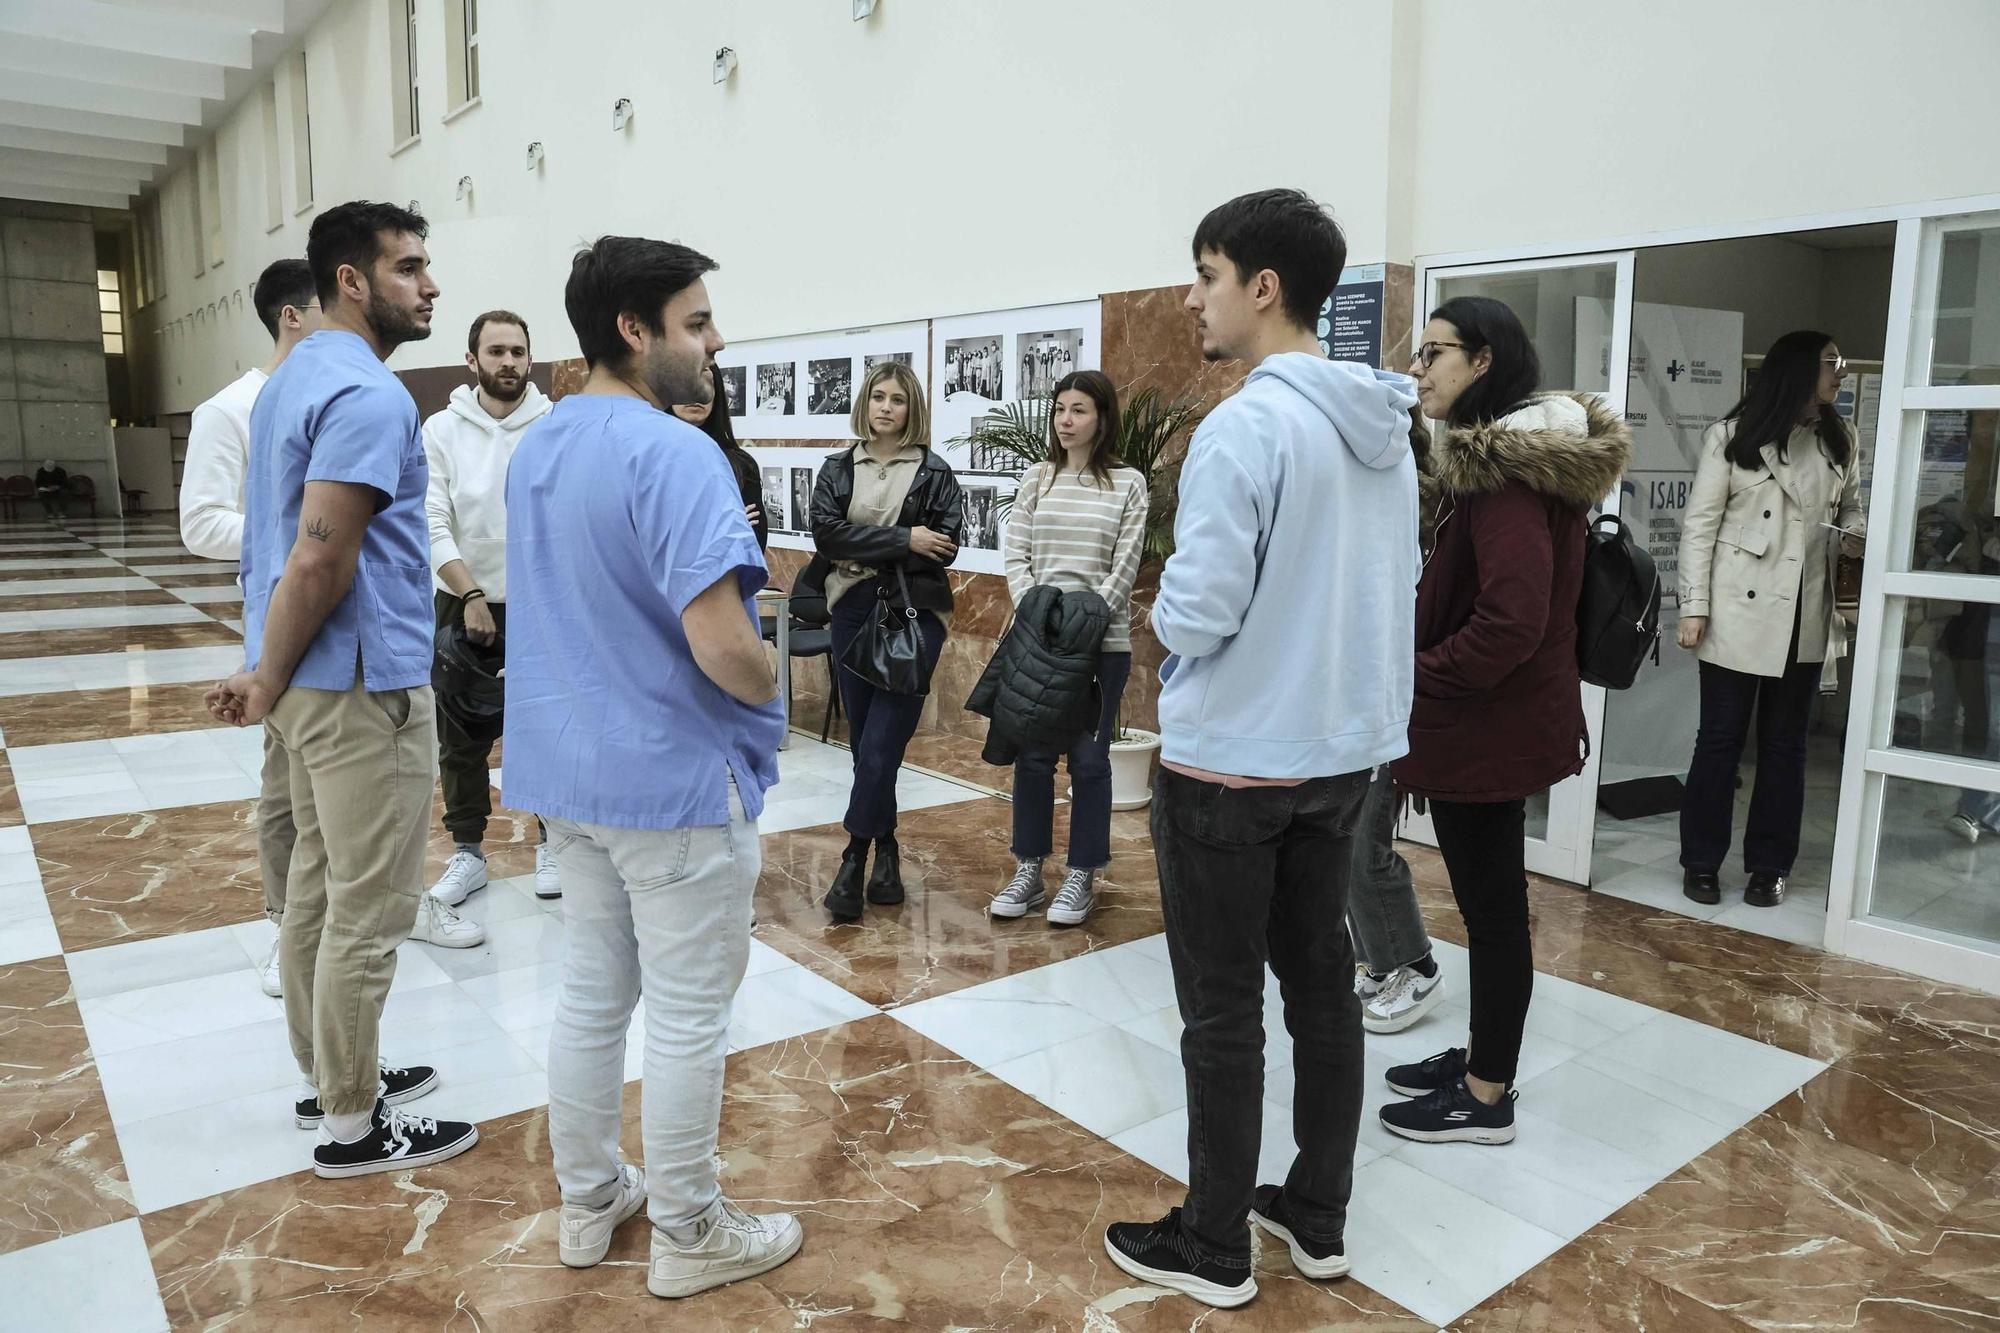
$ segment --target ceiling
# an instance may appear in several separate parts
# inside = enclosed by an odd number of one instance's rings
[[[195,147],[301,38],[333,0],[0,0],[0,197],[121,209]]]

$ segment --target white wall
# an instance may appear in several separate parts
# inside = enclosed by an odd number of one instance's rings
[[[482,6],[483,105],[444,126],[442,0],[420,0],[421,142],[390,158],[389,21],[383,0],[344,0],[307,35],[317,205],[363,196],[422,203],[442,295],[434,337],[397,353],[396,368],[456,362],[471,317],[498,304],[526,315],[541,359],[575,355],[560,294],[577,243],[607,231],[681,238],[724,265],[711,282],[725,336],[751,338],[1080,298],[1187,279],[1189,237],[1204,210],[1232,194],[1277,183],[1301,184],[1333,207],[1348,229],[1356,261],[1381,257],[1384,233],[1390,0],[1304,6],[1293,0],[1148,0],[1144,6],[1059,0],[884,0],[874,21],[852,23],[845,0],[518,0]],[[183,180],[165,187],[167,297],[154,308],[167,322],[251,283],[269,259],[303,253],[309,215],[265,234],[260,112],[252,97],[221,132],[228,256],[221,272],[191,279]],[[153,407],[184,410],[268,350],[249,304],[165,346]],[[738,50],[741,69],[728,86],[710,84],[709,59],[721,44]],[[637,105],[632,128],[614,135],[610,107],[622,95]],[[547,146],[539,173],[522,165],[529,140]],[[471,201],[453,199],[456,180],[474,177]],[[294,208],[286,143],[286,212]]]
[[[1992,76],[2000,41],[2000,7],[1989,0],[1754,0],[1676,0],[1670,4],[1605,3],[1601,0],[1510,0],[1504,5],[1418,0],[1423,17],[1412,249],[1430,255],[1532,245],[1570,237],[1580,242],[1675,229],[1991,193],[2000,181],[2000,81]]]

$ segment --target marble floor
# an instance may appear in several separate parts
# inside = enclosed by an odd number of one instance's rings
[[[1539,971],[1521,1077],[1520,1139],[1505,1149],[1415,1146],[1363,1125],[1347,1239],[1356,1275],[1333,1285],[1301,1280],[1281,1248],[1259,1247],[1260,1298],[1241,1312],[1216,1312],[1125,1278],[1102,1255],[1102,1225],[1178,1204],[1187,1167],[1178,1028],[1144,812],[1118,816],[1098,913],[1079,931],[989,921],[982,906],[1009,869],[1006,807],[966,741],[924,734],[901,781],[908,903],[835,928],[816,905],[843,845],[846,751],[796,733],[765,819],[755,946],[734,1014],[719,1157],[735,1198],[801,1214],[808,1240],[798,1259],[763,1278],[667,1307],[644,1294],[644,1226],[623,1228],[605,1266],[580,1274],[555,1263],[544,1068],[563,938],[560,908],[531,895],[532,819],[501,808],[490,839],[494,884],[464,907],[489,930],[478,950],[405,945],[383,1023],[388,1056],[437,1064],[442,1086],[416,1109],[481,1121],[479,1148],[438,1167],[339,1182],[315,1179],[286,1109],[293,1078],[280,1009],[255,983],[267,941],[254,865],[255,740],[206,718],[198,691],[241,657],[233,568],[187,557],[166,518],[0,530],[0,1329],[991,1329],[1879,1330],[2000,1329],[2000,1001],[1820,953],[1719,910],[1700,920],[1642,890],[1662,854],[1657,830],[1628,829],[1600,893],[1533,885]],[[1386,1065],[1464,1040],[1464,937],[1434,852],[1408,847],[1451,998],[1410,1032],[1370,1040],[1364,1077],[1372,1107]],[[1280,1174],[1290,1149],[1290,1043],[1274,1013],[1267,1021],[1264,1171]],[[627,1152],[637,1158],[637,1081],[627,1085]]]

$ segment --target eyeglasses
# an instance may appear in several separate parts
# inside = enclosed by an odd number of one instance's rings
[[[1835,356],[1821,357],[1822,364],[1833,367],[1836,374],[1843,375],[1848,371],[1849,363],[1843,356]]]
[[[1458,342],[1431,341],[1423,344],[1413,353],[1412,363],[1424,369],[1430,368],[1442,350],[1448,348],[1465,349],[1465,344]]]

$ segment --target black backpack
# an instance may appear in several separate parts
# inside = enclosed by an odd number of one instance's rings
[[[1658,573],[1650,554],[1634,539],[1628,525],[1616,514],[1601,514],[1587,528],[1582,585],[1577,610],[1579,668],[1583,682],[1607,689],[1629,689],[1649,653],[1657,664],[1661,597]]]

